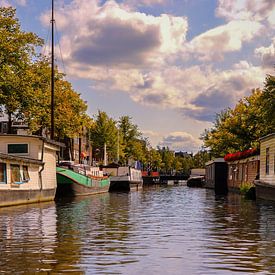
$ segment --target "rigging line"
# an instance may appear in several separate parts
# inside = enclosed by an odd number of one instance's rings
[[[46,40],[43,47],[42,48],[42,55],[45,56],[47,47],[49,50],[49,37],[50,31],[51,23],[49,23],[48,28],[48,32],[46,38]]]
[[[67,73],[66,75],[66,70],[64,61],[61,48],[60,44],[60,40],[59,33],[58,31],[56,21],[54,25],[55,26],[57,37],[57,41],[59,49],[61,61],[63,69],[65,76],[66,77]]]

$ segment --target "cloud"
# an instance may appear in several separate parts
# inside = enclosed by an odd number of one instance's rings
[[[268,47],[262,47],[255,49],[255,54],[258,56],[260,56],[262,63],[262,67],[266,69],[274,69],[275,63],[275,38],[273,38],[271,45]]]
[[[194,138],[191,134],[184,132],[173,132],[168,135],[164,137],[162,141],[159,144],[160,147],[169,147],[169,149],[176,151],[189,151],[187,152],[194,151],[198,151],[198,150],[202,144],[202,143],[198,138]]]
[[[164,5],[169,1],[167,0],[126,0],[125,2],[124,0],[124,4],[125,4],[131,7],[135,7],[148,6],[152,7],[153,6],[160,5]]]
[[[225,53],[240,51],[242,47],[244,42],[248,42],[252,40],[255,36],[259,35],[262,28],[261,24],[257,22],[247,21],[231,21],[225,25],[214,28],[196,37],[191,41],[187,44],[186,49],[192,56],[195,55],[195,57],[202,61],[223,61]]]
[[[262,21],[268,18],[275,9],[275,2],[272,0],[218,0],[218,6],[216,10],[216,15],[224,18],[229,21],[234,20],[241,20],[258,21]]]
[[[0,6],[2,7],[15,6],[16,4],[20,6],[26,6],[27,4],[27,0],[12,0],[14,1],[8,0],[0,0]]]
[[[142,66],[157,66],[164,63],[166,58],[180,51],[185,39],[188,26],[186,17],[178,17],[165,14],[158,16],[147,15],[139,12],[128,10],[124,6],[119,4],[114,1],[108,1],[101,6],[95,1],[74,0],[69,4],[60,9],[56,13],[57,23],[63,34],[60,44],[63,51],[64,51],[63,58],[71,66],[78,67],[82,66],[82,71],[91,69],[91,67],[101,66],[108,66],[112,68],[136,68]],[[50,16],[49,12],[41,16],[41,20],[46,26]]]
[[[216,62],[211,65],[210,61],[223,60],[226,53],[241,52],[244,43],[255,43],[255,38],[263,28],[263,24],[256,21],[251,21],[249,16],[244,20],[239,18],[205,32],[189,41],[185,41],[188,28],[187,18],[174,16],[166,14],[155,16],[142,13],[113,1],[108,1],[103,4],[98,1],[73,0],[70,4],[65,5],[57,10],[57,24],[62,33],[61,44],[63,57],[68,75],[75,77],[89,79],[93,90],[99,92],[114,91],[122,91],[134,101],[139,104],[159,108],[176,110],[186,117],[201,121],[213,121],[215,114],[227,107],[232,107],[240,98],[249,94],[251,90],[263,83],[265,76],[263,68],[254,65],[245,60],[241,60],[236,64],[232,64],[231,60],[226,60],[227,64],[223,69],[217,66],[221,64]],[[47,25],[51,14],[47,13],[41,16],[42,21]],[[259,48],[256,53],[261,55],[267,54],[267,48]],[[181,56],[188,56],[188,62],[182,63]],[[226,3],[221,1],[219,8]]]

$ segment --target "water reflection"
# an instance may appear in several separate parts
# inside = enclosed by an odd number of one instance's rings
[[[155,186],[139,192],[115,194],[106,194],[77,198],[71,201],[62,200],[57,202],[37,204],[0,209],[0,273],[21,274],[58,274],[62,273],[71,274],[222,274],[242,273],[275,274],[275,205],[245,200],[235,193],[225,197],[216,197],[211,190],[189,188],[184,186],[165,187]]]

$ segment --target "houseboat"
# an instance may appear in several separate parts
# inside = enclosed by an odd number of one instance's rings
[[[61,164],[56,168],[57,182],[57,197],[62,197],[86,195],[90,195],[108,192],[109,191],[110,181],[109,177],[103,175],[103,171],[100,171],[99,167],[92,167],[88,165],[79,164],[77,165],[70,165],[69,169]]]
[[[262,199],[275,201],[275,133],[266,136],[260,139],[260,172],[259,179],[255,180],[256,192],[256,199]]]
[[[215,193],[218,194],[227,194],[228,190],[227,185],[227,164],[224,159],[225,158],[217,158],[215,159],[210,161],[206,163],[205,187],[208,188],[214,189]]]
[[[104,172],[110,175],[110,185],[109,192],[128,192],[132,190],[137,190],[135,191],[142,189],[143,184],[142,173],[140,169],[137,169],[133,167],[129,166],[109,165],[110,166],[105,166],[102,168]]]
[[[253,185],[254,181],[259,175],[260,157],[258,151],[255,149],[250,149],[243,151],[230,154],[227,154],[224,158],[228,165],[227,186],[230,191],[240,191],[240,188],[243,183]]]
[[[22,204],[54,200],[57,186],[56,179],[56,156],[61,144],[39,136],[21,135],[4,134],[0,136],[0,206],[5,206]]]

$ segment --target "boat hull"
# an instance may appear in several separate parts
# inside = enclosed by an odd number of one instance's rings
[[[115,181],[111,181],[110,184],[109,192],[124,192],[137,191],[142,189],[143,182],[141,181],[128,181],[130,180],[121,181],[117,180],[119,181],[113,180]]]
[[[255,181],[256,199],[260,199],[272,201],[275,201],[275,185],[273,185],[257,180]]]
[[[59,197],[77,196],[86,195],[90,195],[108,192],[110,184],[109,179],[93,179],[69,170],[67,169],[58,169],[57,172],[57,189],[56,196]]]
[[[14,190],[16,189],[8,190],[1,190],[0,195],[0,206],[9,206],[16,205],[33,203],[49,201],[53,201],[55,197],[56,192],[56,188],[52,188],[54,189],[36,190]]]

